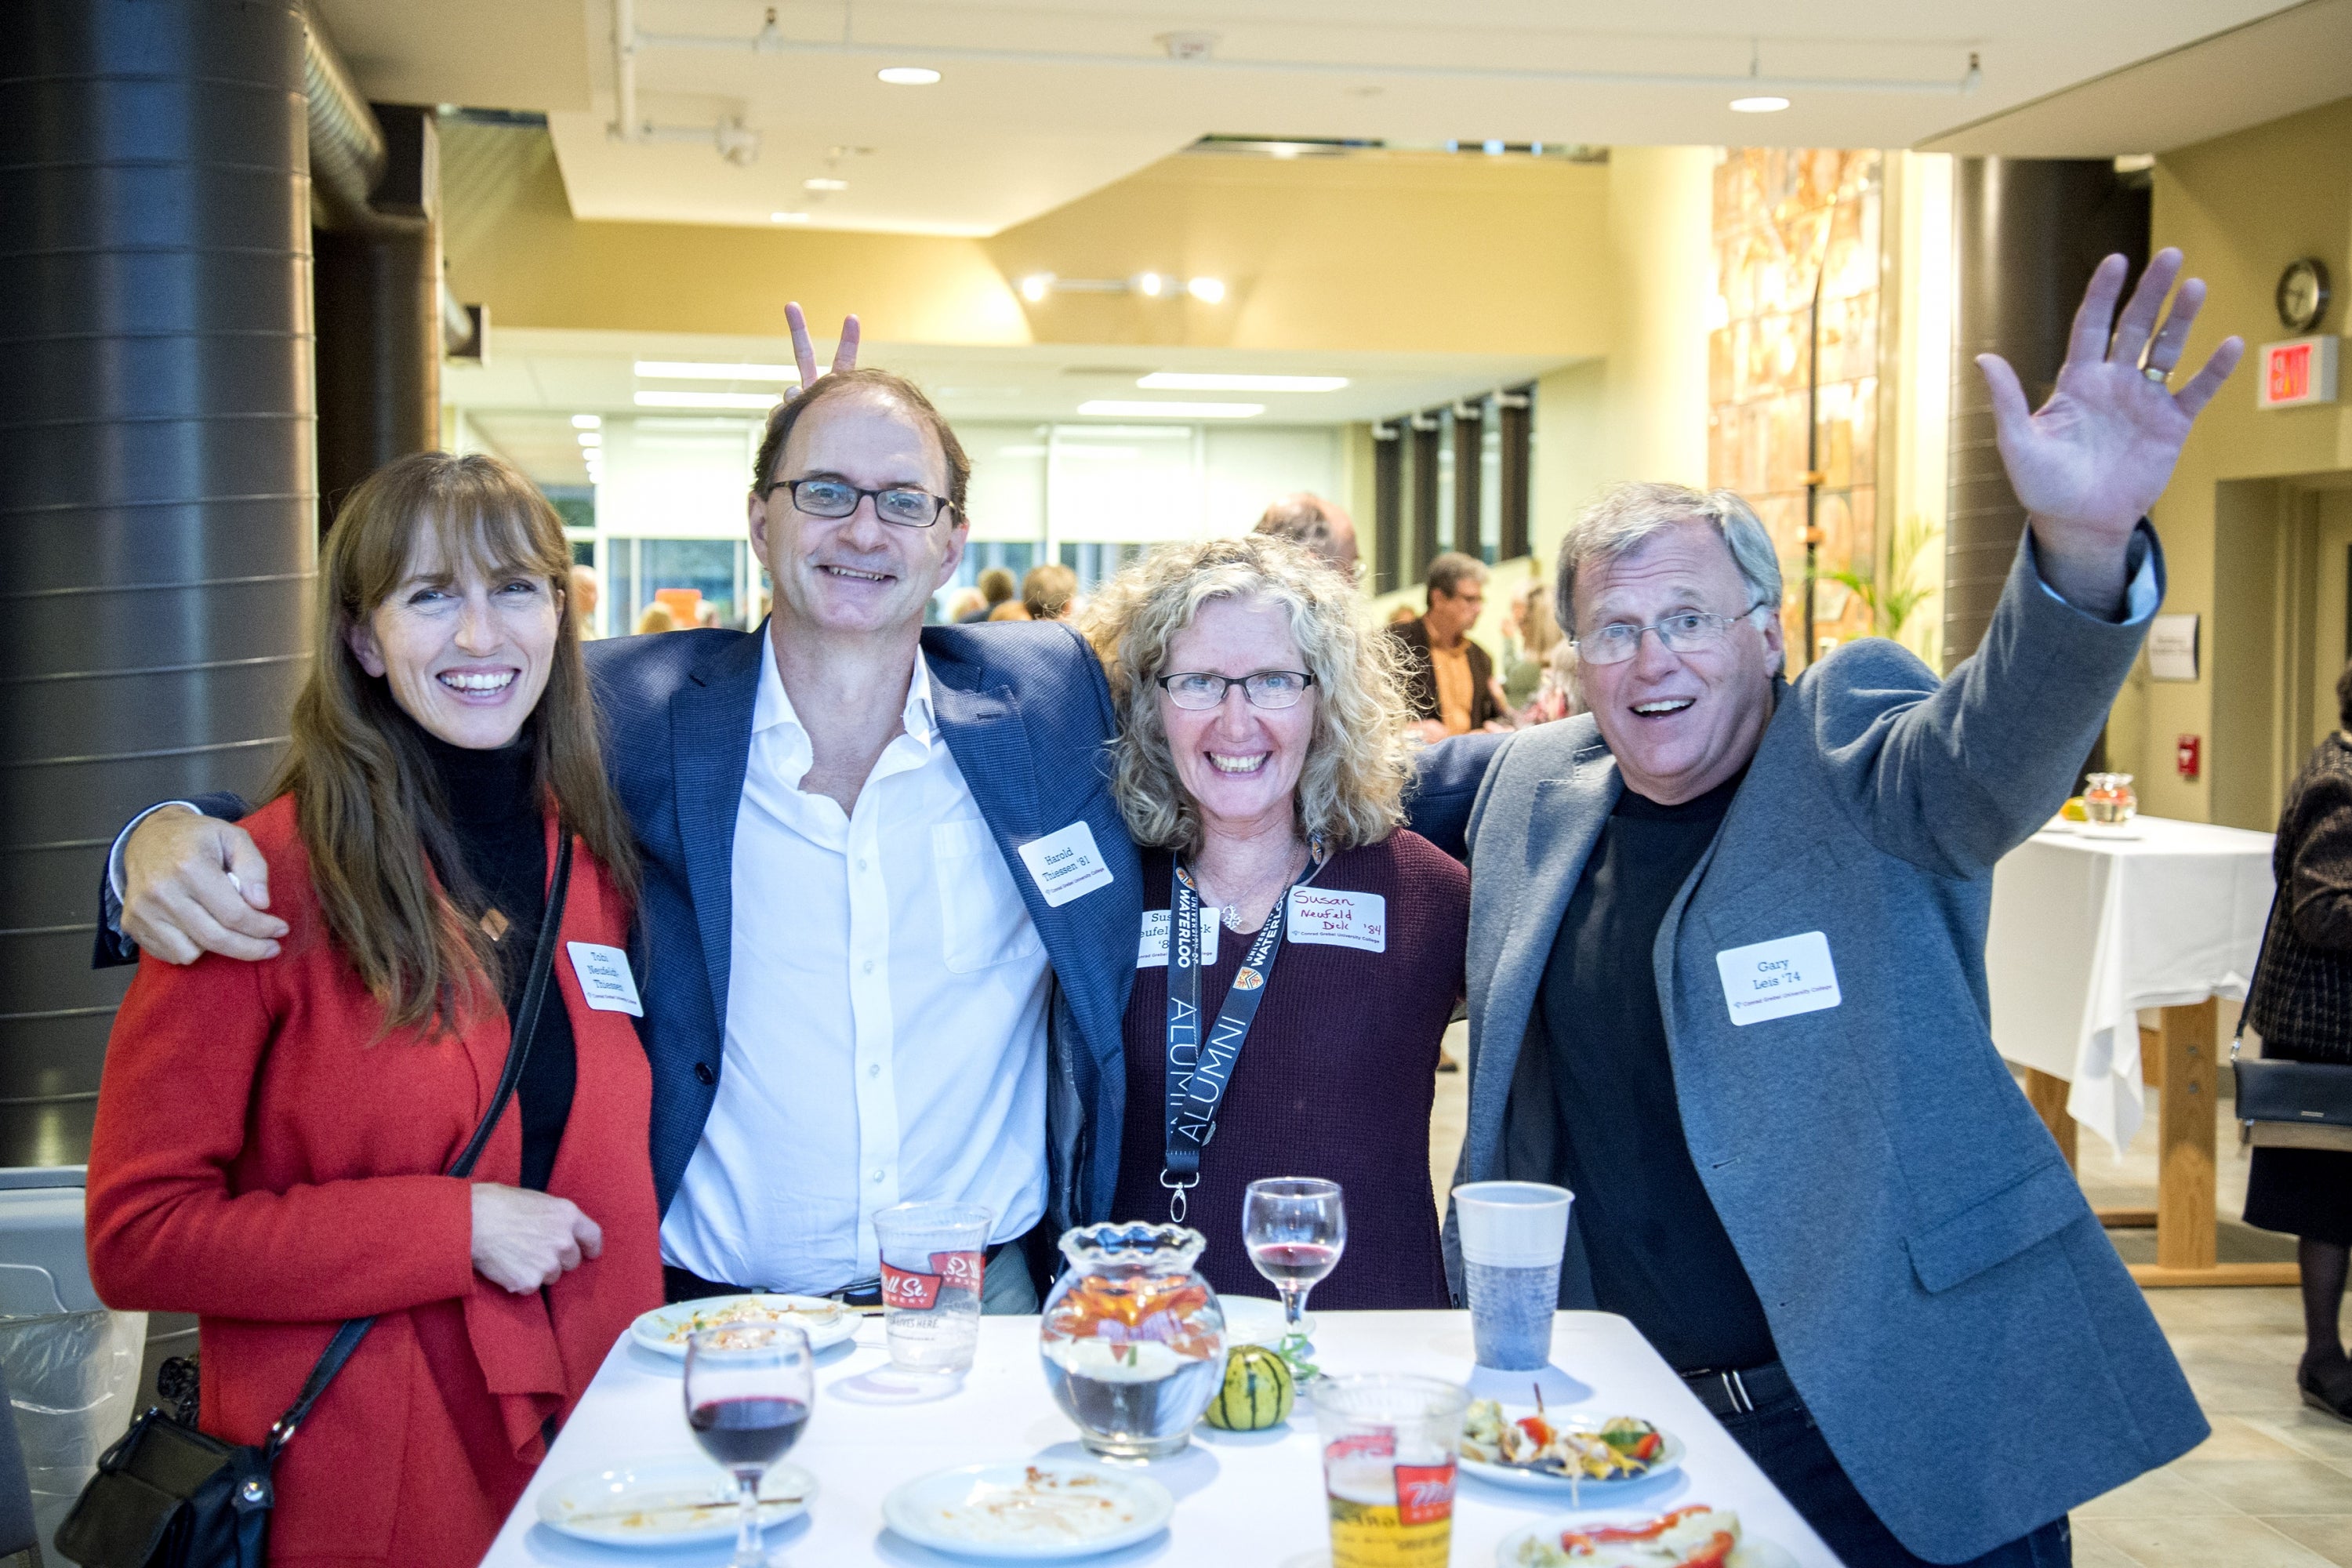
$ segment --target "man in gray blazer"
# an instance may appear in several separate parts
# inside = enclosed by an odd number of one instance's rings
[[[2192,419],[2236,363],[2235,338],[2176,394],[2166,386],[2204,291],[2192,279],[2157,330],[2181,258],[2160,253],[2117,319],[2125,261],[2112,256],[2093,279],[2053,398],[2032,413],[2008,364],[1985,355],[2001,454],[2031,527],[1980,649],[1945,681],[1891,641],[1846,646],[1790,684],[1781,675],[1780,577],[1770,539],[1738,497],[1643,485],[1614,491],[1571,529],[1558,563],[1559,616],[1577,640],[1590,715],[1522,731],[1493,750],[1471,818],[1470,1114],[1459,1178],[1556,1181],[1578,1194],[1560,1302],[1629,1315],[1848,1564],[2068,1562],[2067,1510],[2194,1447],[2208,1428],[2153,1319],[1989,1037],[1982,952],[1993,864],[2054,811],[2100,728],[2162,594],[2162,556],[2144,516],[2164,487]]]

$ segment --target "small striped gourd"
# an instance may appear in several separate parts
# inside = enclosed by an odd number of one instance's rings
[[[1263,1430],[1284,1423],[1293,1409],[1296,1382],[1289,1364],[1276,1352],[1263,1345],[1246,1344],[1234,1347],[1228,1354],[1222,1388],[1204,1414],[1210,1426],[1234,1431]]]

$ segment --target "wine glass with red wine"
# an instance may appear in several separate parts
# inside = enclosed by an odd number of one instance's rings
[[[794,1445],[806,1422],[814,1398],[814,1361],[806,1332],[791,1324],[740,1324],[701,1329],[690,1336],[684,1367],[684,1401],[689,1425],[705,1453],[733,1475],[741,1500],[737,1545],[730,1568],[765,1568],[758,1490],[764,1473]]]
[[[1300,1324],[1308,1291],[1335,1268],[1344,1249],[1346,1228],[1341,1185],[1332,1181],[1286,1176],[1252,1182],[1246,1188],[1244,1216],[1244,1244],[1255,1267],[1281,1293],[1290,1341],[1301,1338]]]

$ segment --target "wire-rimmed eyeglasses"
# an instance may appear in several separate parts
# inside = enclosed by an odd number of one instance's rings
[[[834,521],[852,516],[862,499],[872,498],[877,518],[887,523],[913,528],[929,528],[942,512],[952,510],[952,504],[947,500],[916,487],[894,487],[877,490],[863,489],[836,479],[813,478],[794,480],[778,480],[769,486],[769,495],[778,489],[786,489],[798,510],[814,517]]]
[[[1643,633],[1654,631],[1667,649],[1678,654],[1700,653],[1717,646],[1729,627],[1766,606],[1760,600],[1738,615],[1728,616],[1696,611],[1682,611],[1649,625],[1638,626],[1626,623],[1612,623],[1589,635],[1573,638],[1580,661],[1603,666],[1625,662],[1636,657]]]
[[[1202,711],[1220,707],[1231,687],[1241,687],[1250,706],[1275,710],[1297,706],[1315,679],[1308,671],[1265,670],[1236,678],[1204,672],[1183,672],[1160,677],[1157,682],[1178,708]]]

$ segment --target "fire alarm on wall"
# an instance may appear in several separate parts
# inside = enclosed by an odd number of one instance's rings
[[[2201,738],[2195,734],[2182,734],[2178,737],[2176,744],[2176,765],[2179,775],[2185,780],[2196,781],[2200,775],[2201,750]]]

